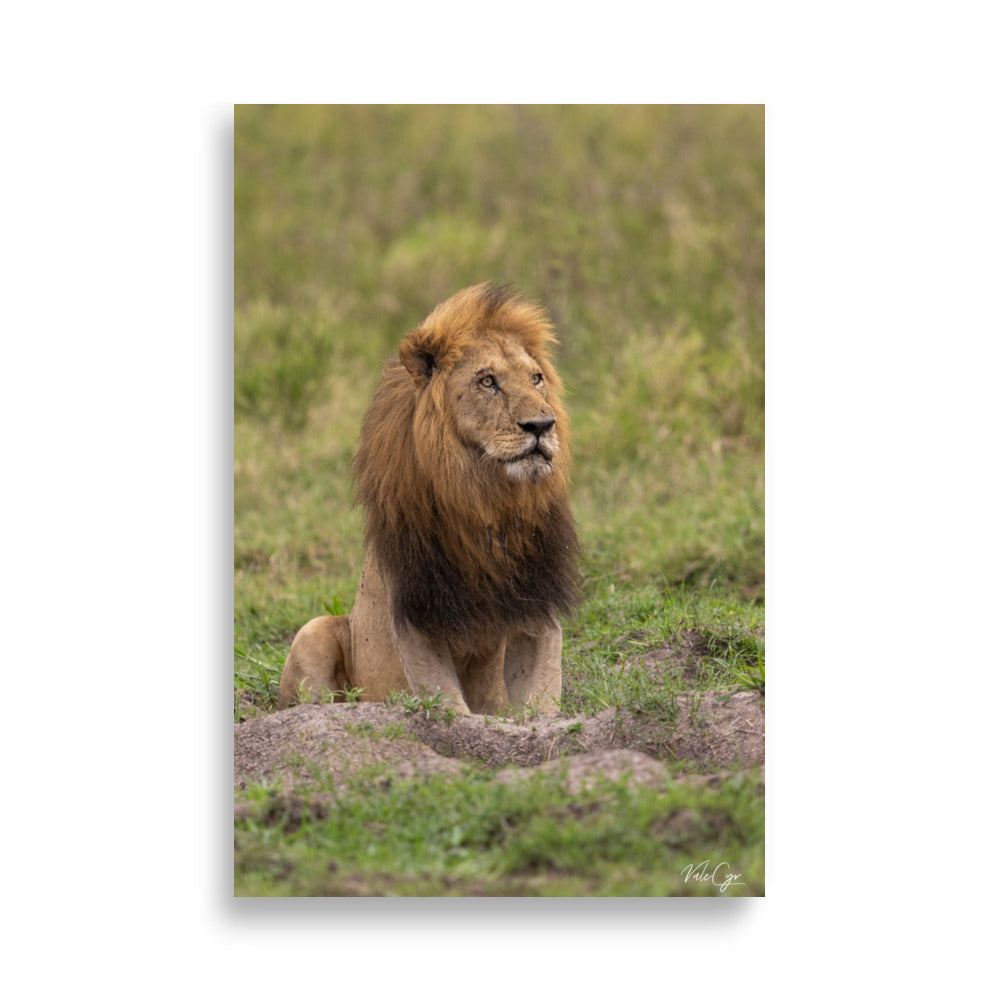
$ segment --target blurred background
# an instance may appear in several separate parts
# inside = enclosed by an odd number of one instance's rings
[[[363,416],[385,359],[441,299],[479,280],[510,282],[549,309],[560,337],[556,362],[566,386],[574,439],[573,505],[582,544],[586,599],[596,602],[631,589],[707,588],[762,610],[764,591],[764,114],[762,106],[237,106],[235,112],[235,537],[237,636],[285,635],[328,606],[350,610],[363,555],[360,511],[354,506],[349,471]]]

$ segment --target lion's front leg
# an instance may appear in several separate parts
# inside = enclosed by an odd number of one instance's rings
[[[509,705],[509,700],[504,677],[505,651],[505,644],[501,641],[492,652],[471,654],[458,664],[459,679],[470,711],[476,714],[497,714]]]
[[[432,695],[439,690],[456,714],[471,714],[463,695],[453,658],[447,644],[431,639],[408,622],[392,623],[392,637],[411,693]]]
[[[561,698],[561,662],[562,632],[558,620],[553,618],[534,634],[514,636],[508,642],[504,670],[504,677],[511,704],[537,707],[542,713],[553,713],[559,711],[559,702]]]

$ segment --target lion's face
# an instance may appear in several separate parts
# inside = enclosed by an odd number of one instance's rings
[[[513,481],[536,482],[551,474],[553,460],[560,449],[556,410],[549,400],[550,390],[543,364],[532,358],[519,343],[496,338],[484,338],[469,348],[447,376],[447,392],[460,441],[481,461],[496,463],[497,470]]]
[[[548,356],[548,347],[556,338],[542,308],[522,301],[505,289],[482,284],[466,289],[440,304],[425,321],[403,340],[398,356],[402,366],[391,373],[382,397],[387,408],[393,398],[406,403],[396,412],[398,419],[411,421],[406,433],[416,466],[411,476],[433,483],[433,509],[449,511],[449,517],[468,519],[471,531],[481,531],[483,525],[499,525],[515,519],[526,520],[566,498],[571,448],[569,423],[561,402],[562,383]],[[364,447],[360,466],[369,464]],[[383,402],[378,398],[372,407],[379,411]]]

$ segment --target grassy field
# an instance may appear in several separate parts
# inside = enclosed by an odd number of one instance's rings
[[[434,777],[420,782],[388,783],[373,795],[373,782],[359,780],[356,787],[333,797],[301,801],[276,798],[259,788],[249,792],[254,817],[236,824],[237,889],[240,895],[549,896],[716,896],[728,876],[739,883],[725,886],[728,897],[763,894],[763,806],[757,782],[737,777],[712,790],[680,786],[659,790],[611,782],[568,795],[558,776],[536,775],[523,783],[502,783],[471,769],[464,779]],[[697,878],[701,861],[725,856],[726,861],[713,878]]]
[[[348,468],[382,361],[439,300],[478,280],[510,281],[549,308],[561,337],[557,356],[574,430],[573,506],[583,550],[584,606],[565,624],[564,712],[576,714],[669,701],[676,682],[630,666],[638,655],[693,636],[700,666],[685,687],[763,686],[764,196],[763,108],[728,107],[240,107],[235,115],[235,716],[274,711],[279,672],[293,632],[310,617],[331,609],[350,610],[363,556],[360,512],[354,505]],[[536,892],[524,865],[505,854],[532,829],[529,819],[473,872],[468,854],[419,855],[420,874],[401,886],[394,876],[409,871],[403,853],[374,862],[362,850],[364,824],[393,825],[382,813],[353,820],[314,816],[292,831],[282,824],[242,823],[237,838],[238,889],[244,893],[329,891],[316,845],[334,836],[357,843],[357,867],[376,892],[446,891],[439,877],[453,863],[470,871],[464,888],[519,871],[518,891]],[[674,880],[640,880],[608,845],[677,807],[672,798],[620,789],[604,791],[604,823],[554,825],[591,842],[586,851],[565,843],[565,891],[595,894],[685,892]],[[690,808],[728,817],[721,827],[709,825],[691,841],[701,851],[712,829],[729,829],[762,893],[762,797],[741,787],[707,807],[702,790]],[[494,789],[475,773],[451,805],[453,828],[472,830],[479,813],[532,816],[538,792]],[[445,821],[416,789],[409,805],[355,796],[356,807],[411,817],[410,843],[423,822],[441,830]],[[298,874],[283,891],[265,874],[288,863]],[[632,867],[657,863],[634,850]],[[487,835],[470,832],[467,848]]]

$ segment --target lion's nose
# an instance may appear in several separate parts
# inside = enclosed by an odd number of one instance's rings
[[[518,426],[523,430],[534,435],[537,439],[552,428],[556,422],[554,417],[548,416],[541,416],[532,420],[518,422]]]

